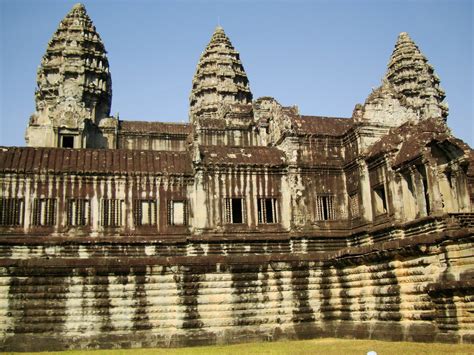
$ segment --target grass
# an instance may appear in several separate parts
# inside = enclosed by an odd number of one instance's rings
[[[247,354],[255,354],[276,355],[291,354],[299,355],[308,354],[341,355],[358,354],[365,355],[370,351],[376,351],[378,355],[387,355],[392,354],[396,355],[409,354],[423,355],[424,354],[431,355],[474,354],[474,345],[462,344],[421,343],[399,342],[390,342],[370,340],[357,340],[335,339],[329,338],[311,340],[253,343],[249,343],[233,345],[165,349],[161,348],[153,349],[130,349],[75,351],[53,352],[38,352],[33,354],[55,355],[53,354],[70,355],[82,354],[93,355],[166,355],[203,355],[222,354],[226,355]],[[6,353],[9,354],[25,354],[23,353]]]

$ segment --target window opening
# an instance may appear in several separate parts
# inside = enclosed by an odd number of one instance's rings
[[[225,198],[225,222],[232,224],[240,224],[244,223],[244,202],[243,204],[244,199],[240,198]]]
[[[380,215],[386,213],[387,213],[387,205],[386,198],[385,189],[383,185],[379,185],[373,188],[374,195],[375,213],[376,215]]]
[[[33,225],[38,226],[51,226],[55,225],[56,217],[56,199],[35,199],[33,207],[33,216],[32,221]]]
[[[175,200],[169,201],[168,208],[168,225],[182,226],[187,225],[188,216],[187,211],[187,204],[185,200]]]
[[[102,202],[102,218],[101,222],[102,226],[107,227],[118,227],[122,226],[122,216],[123,200],[115,199],[103,199]]]
[[[426,214],[429,215],[430,213],[430,203],[429,196],[428,185],[426,177],[423,176],[422,181],[423,186],[425,203],[426,207]]]
[[[156,225],[157,221],[156,215],[157,215],[156,201],[152,200],[135,200],[134,213],[135,225],[138,226],[147,226],[147,225],[151,226]]]
[[[74,148],[74,136],[69,135],[65,135],[61,137],[62,139],[61,143],[61,147],[66,148]]]
[[[89,225],[90,221],[90,201],[86,199],[69,199],[67,207],[67,221],[69,226],[84,226]]]
[[[18,226],[23,224],[24,210],[24,200],[16,198],[0,198],[0,225],[5,226]]]
[[[277,208],[276,210],[277,199],[273,198],[258,198],[258,223],[262,224],[266,224],[277,223]]]
[[[321,221],[330,220],[334,220],[335,218],[334,201],[334,196],[332,195],[320,195],[318,196],[317,197],[317,206],[316,210],[317,214],[317,220]]]

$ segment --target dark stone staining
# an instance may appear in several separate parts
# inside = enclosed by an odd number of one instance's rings
[[[399,322],[402,317],[400,310],[401,301],[400,296],[400,288],[394,268],[389,263],[387,259],[384,263],[380,263],[376,269],[378,272],[371,274],[372,285],[375,286],[375,293],[376,301],[375,310],[377,317],[377,322],[371,335],[372,338],[389,340],[394,341],[400,341],[404,338],[402,326]]]
[[[397,277],[392,266],[387,263],[382,265],[383,269],[379,272],[371,275],[372,283],[375,287],[376,305],[376,309],[378,317],[378,320],[387,321],[401,321],[400,304],[400,287],[398,284]]]
[[[141,267],[137,267],[133,269],[133,273],[135,276],[135,290],[133,296],[134,300],[136,301],[135,312],[133,319],[134,326],[134,330],[148,330],[152,328],[152,326],[149,319],[147,306],[148,304],[145,287],[147,277],[146,276],[146,266]]]
[[[438,282],[427,285],[427,291],[434,309],[433,316],[433,320],[440,332],[438,339],[448,342],[459,342],[460,336],[457,334],[460,329],[458,315],[459,311],[458,306],[462,309],[465,303],[470,303],[474,295],[474,280],[472,276],[472,271],[460,275],[460,280],[456,281],[455,277],[450,273],[451,263],[447,248],[442,245],[440,249],[444,256],[446,263],[446,269],[441,275]],[[464,337],[466,342],[473,342],[474,337],[469,341],[469,337]],[[471,310],[470,314],[474,313]]]
[[[269,264],[262,264],[261,269],[262,278],[260,281],[260,285],[262,296],[261,302],[263,303],[267,303],[270,299],[269,298],[268,292],[270,292],[269,282],[268,265]]]
[[[204,270],[200,267],[195,269],[190,267],[181,267],[180,273],[175,275],[175,280],[178,287],[178,291],[181,303],[185,308],[185,312],[182,325],[183,329],[198,329],[203,327],[203,323],[198,309],[198,300],[200,284]]]
[[[302,339],[313,338],[317,335],[315,325],[314,327],[315,316],[313,308],[309,305],[309,289],[308,291],[310,271],[308,262],[292,263],[291,280],[291,284],[293,292],[293,301],[296,307],[293,308],[293,315],[292,320],[297,338]]]
[[[449,289],[445,289],[435,292],[431,292],[430,295],[435,308],[435,317],[436,323],[441,332],[446,333],[452,331],[457,331],[459,328],[457,317],[457,309],[456,304],[454,301],[454,297],[460,294],[455,290]]]
[[[282,303],[284,300],[284,296],[283,291],[284,291],[281,271],[278,270],[274,270],[274,278],[277,291],[277,295],[278,295],[276,300],[278,303],[277,315],[276,322],[278,324],[282,324],[283,322],[281,318],[279,317],[284,317],[286,313],[284,307],[283,308]]]
[[[322,268],[321,281],[320,287],[321,291],[321,296],[320,294],[321,302],[321,312],[320,316],[323,321],[329,321],[337,319],[336,315],[335,315],[333,306],[331,304],[331,290],[332,286],[331,277],[331,270],[329,266],[324,265]]]
[[[237,299],[232,305],[234,325],[239,326],[257,325],[261,324],[262,320],[256,316],[258,315],[257,311],[260,303],[258,292],[259,284],[259,279],[260,265],[251,265],[236,265],[231,267],[232,287],[233,293]]]
[[[344,321],[349,321],[352,319],[351,314],[352,296],[350,296],[350,292],[351,286],[347,279],[345,275],[344,269],[339,266],[336,269],[336,273],[338,281],[340,288],[339,296],[341,300],[340,319]]]
[[[9,296],[9,312],[7,315],[14,319],[13,329],[8,330],[18,334],[33,334],[38,333],[55,334],[59,334],[63,332],[63,326],[66,320],[66,298],[68,290],[68,279],[66,275],[46,275],[44,276],[34,275],[27,277],[13,275],[10,281]]]
[[[455,297],[456,289],[438,287],[439,292],[431,292],[432,299],[435,304],[436,314],[436,321],[441,332],[456,331],[459,329],[457,317],[457,308],[453,298]],[[454,276],[449,271],[451,268],[451,263],[446,245],[440,247],[446,261],[446,270],[441,274],[440,283],[448,285],[450,282],[454,281]],[[431,289],[436,289],[432,287]]]
[[[109,290],[109,282],[107,270],[99,273],[95,270],[90,270],[92,273],[97,272],[92,278],[93,282],[94,302],[95,312],[101,319],[100,324],[100,329],[102,333],[106,333],[114,330],[114,326],[112,324],[111,315],[111,311],[110,313],[112,307]]]

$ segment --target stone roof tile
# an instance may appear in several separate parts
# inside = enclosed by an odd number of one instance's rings
[[[371,146],[367,153],[367,158],[373,158],[388,153],[393,152],[395,156],[392,166],[397,167],[404,163],[412,160],[423,154],[424,150],[430,143],[434,142],[443,143],[448,142],[467,152],[470,148],[461,140],[454,137],[450,132],[443,119],[427,119],[421,121],[417,124],[407,123],[399,127],[393,129],[385,136]]]
[[[344,118],[328,117],[318,116],[308,116],[302,115],[300,116],[293,116],[292,118],[293,126],[296,132],[296,133],[304,135],[309,134],[321,135],[336,136],[341,136],[347,132],[354,124],[354,121],[352,119]]]
[[[48,173],[57,174],[61,173],[76,174],[124,174],[128,175],[145,174],[192,174],[191,158],[187,152],[181,152],[128,150],[82,149],[47,148],[15,147],[0,147],[0,172],[5,173],[13,172],[18,173]]]

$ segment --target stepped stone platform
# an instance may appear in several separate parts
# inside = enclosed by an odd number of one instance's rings
[[[50,238],[51,243],[43,243],[22,237],[2,240],[12,252],[8,256],[3,249],[0,267],[2,330],[4,336],[0,347],[3,351],[56,350],[81,348],[158,347],[232,343],[255,340],[300,339],[320,337],[341,337],[430,342],[473,342],[473,307],[474,283],[470,274],[474,263],[473,213],[427,220],[421,225],[423,232],[392,240],[374,240],[332,251],[286,252],[264,251],[261,247],[219,252],[219,246],[198,246],[187,240],[175,241],[183,244],[182,253],[166,251],[175,243],[158,240],[147,243],[140,239],[126,243],[122,240],[73,240]],[[246,244],[250,246],[255,242],[248,237]],[[466,220],[470,221],[469,226],[459,227]]]

